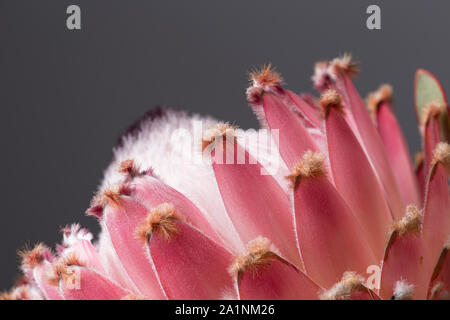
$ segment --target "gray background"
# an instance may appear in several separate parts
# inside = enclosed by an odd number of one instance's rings
[[[98,229],[96,220],[83,214],[112,154],[111,149],[120,133],[133,121],[150,108],[159,103],[196,112],[211,114],[221,119],[233,121],[245,128],[257,125],[243,94],[247,84],[246,72],[252,67],[271,61],[284,76],[289,88],[298,91],[309,91],[313,63],[349,51],[362,63],[362,73],[356,83],[363,96],[383,82],[390,82],[395,89],[396,110],[413,152],[420,146],[413,109],[412,83],[415,70],[419,67],[427,68],[438,76],[446,88],[450,87],[449,48],[448,42],[450,2],[441,0],[375,1],[354,0],[274,1],[229,0],[181,1],[123,1],[0,0],[0,169],[0,289],[10,287],[17,272],[16,250],[26,243],[33,244],[40,240],[51,246],[60,239],[59,228],[76,220],[96,233]],[[369,4],[379,4],[382,9],[382,31],[368,31],[365,25],[365,10]],[[70,4],[79,4],[82,10],[82,31],[67,31],[65,9]]]

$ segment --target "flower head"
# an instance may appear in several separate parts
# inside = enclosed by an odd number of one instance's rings
[[[418,70],[415,82],[415,102],[424,149],[414,169],[407,145],[392,108],[392,87],[385,85],[367,97],[367,107],[350,79],[359,73],[359,66],[348,54],[330,61],[317,63],[312,81],[321,94],[319,99],[285,89],[282,77],[270,64],[251,72],[247,98],[261,125],[261,130],[240,130],[228,123],[168,109],[155,109],[131,126],[114,149],[114,157],[87,212],[99,221],[102,230],[96,242],[88,231],[75,225],[62,229],[63,241],[54,252],[42,244],[20,252],[23,276],[16,287],[1,295],[3,299],[265,299],[441,299],[450,297],[450,257],[449,253],[450,211],[448,180],[450,160],[448,104],[440,83],[428,71]],[[267,170],[275,163],[281,164],[274,170]],[[366,279],[368,270],[376,271]],[[270,139],[259,139],[267,133]]]

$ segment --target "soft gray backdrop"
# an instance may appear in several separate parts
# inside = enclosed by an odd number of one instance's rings
[[[0,219],[0,289],[10,287],[17,272],[16,250],[26,243],[33,244],[40,240],[51,246],[60,239],[59,227],[77,221],[97,233],[96,220],[83,214],[111,156],[111,149],[119,134],[133,121],[147,110],[158,104],[209,114],[248,127],[258,125],[245,101],[246,73],[251,67],[271,61],[284,76],[289,88],[298,91],[310,90],[312,68],[314,61],[331,58],[348,50],[362,63],[362,74],[355,83],[364,96],[383,82],[390,82],[395,89],[396,109],[412,150],[416,151],[420,145],[413,108],[412,83],[415,70],[419,67],[427,68],[441,79],[445,87],[450,88],[449,48],[448,39],[450,28],[450,2],[441,0],[376,1],[356,0],[272,1],[252,0],[156,1],[144,0],[124,1],[0,0],[0,140],[1,144]],[[82,31],[67,31],[65,9],[70,4],[79,4],[82,10]],[[379,4],[382,9],[382,31],[368,31],[365,25],[368,4]]]

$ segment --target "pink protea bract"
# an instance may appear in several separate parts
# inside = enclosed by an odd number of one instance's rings
[[[251,73],[247,98],[261,125],[260,130],[241,130],[236,126],[209,118],[161,108],[149,112],[123,135],[114,150],[114,157],[87,212],[99,220],[102,230],[96,242],[88,231],[75,224],[63,230],[63,241],[54,252],[42,244],[21,253],[23,277],[16,287],[2,295],[3,299],[367,299],[448,299],[450,290],[450,204],[448,182],[450,160],[448,104],[443,89],[435,77],[425,70],[418,70],[415,80],[415,105],[424,150],[414,168],[407,144],[392,108],[392,88],[385,84],[369,96],[365,104],[350,79],[358,73],[358,66],[348,54],[328,62],[317,62],[312,82],[322,95],[317,99],[307,94],[298,95],[284,88],[282,77],[268,65]]]

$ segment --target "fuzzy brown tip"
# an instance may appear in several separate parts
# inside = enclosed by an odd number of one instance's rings
[[[137,239],[141,239],[143,242],[147,243],[150,236],[156,232],[160,234],[162,237],[168,241],[174,236],[178,234],[178,230],[176,226],[176,222],[183,219],[176,210],[173,204],[169,203],[163,203],[150,210],[150,211],[145,219],[136,229],[134,234]]]
[[[252,83],[257,85],[260,86],[266,86],[280,85],[283,81],[281,74],[276,71],[275,68],[274,69],[270,63],[266,64],[261,67],[249,72],[249,78]]]
[[[436,146],[434,150],[433,155],[432,166],[434,166],[437,162],[442,163],[447,170],[448,171],[450,171],[450,146],[448,143],[444,142],[439,142]]]
[[[406,213],[404,217],[400,220],[394,223],[392,227],[393,231],[398,233],[400,235],[407,233],[420,233],[422,226],[422,212],[414,205],[408,205],[406,208]]]
[[[285,178],[290,179],[292,188],[296,189],[298,186],[302,178],[312,178],[326,175],[324,163],[325,157],[322,153],[312,151],[308,149],[304,154],[299,162],[295,165],[291,174]]]
[[[422,130],[423,130],[430,119],[440,117],[443,113],[447,112],[446,111],[447,106],[443,103],[439,101],[435,100],[429,102],[428,103],[423,111],[421,116],[420,123]]]
[[[103,209],[108,205],[116,208],[120,207],[123,201],[121,195],[128,195],[130,192],[129,185],[123,183],[114,187],[107,188],[103,193],[96,194],[93,198],[91,202],[91,206],[86,210],[86,214],[95,216],[101,218],[103,213]]]
[[[49,271],[45,276],[45,280],[50,284],[54,286],[58,286],[61,279],[66,283],[73,282],[71,281],[75,279],[72,278],[76,276],[76,271],[71,267],[76,266],[85,266],[85,263],[79,259],[79,257],[73,252],[68,255],[68,256],[60,258],[53,263],[52,267]]]
[[[378,90],[369,94],[366,100],[367,105],[374,119],[376,119],[376,115],[379,107],[382,102],[390,102],[392,99],[393,90],[391,86],[387,84],[385,84],[380,86]]]
[[[351,54],[347,53],[346,53],[341,57],[335,58],[335,59],[331,61],[329,68],[329,72],[332,78],[337,79],[339,74],[345,74],[351,77],[357,76],[359,74],[359,70],[360,64],[357,62],[353,61]]]
[[[319,107],[322,109],[325,119],[328,115],[330,108],[333,108],[342,113],[344,112],[341,104],[342,100],[340,95],[338,94],[336,90],[332,89],[329,89],[324,92],[321,96],[318,102]]]
[[[320,296],[320,300],[344,300],[349,298],[356,290],[360,290],[365,288],[363,284],[364,282],[364,278],[356,273],[354,272],[345,272],[340,282],[336,283],[332,288],[328,290],[323,292]]]
[[[202,151],[204,150],[210,145],[219,137],[227,137],[225,138],[231,137],[235,137],[236,129],[239,127],[226,122],[220,122],[215,125],[204,132],[202,139]]]
[[[127,176],[132,178],[133,177],[140,175],[141,173],[136,164],[134,160],[130,159],[129,160],[125,160],[120,163],[118,171],[123,174]]]
[[[39,243],[34,246],[34,248],[30,250],[26,249],[23,250],[18,252],[18,254],[21,259],[21,261],[22,265],[26,267],[31,269],[43,262],[45,259],[45,253],[48,249],[43,243]]]
[[[271,245],[270,241],[266,238],[260,236],[248,242],[247,246],[247,250],[245,254],[237,257],[229,269],[229,273],[234,277],[238,277],[238,281],[241,274],[246,271],[251,271],[256,272],[260,269],[268,266],[270,262],[278,258],[279,258],[271,249]]]

